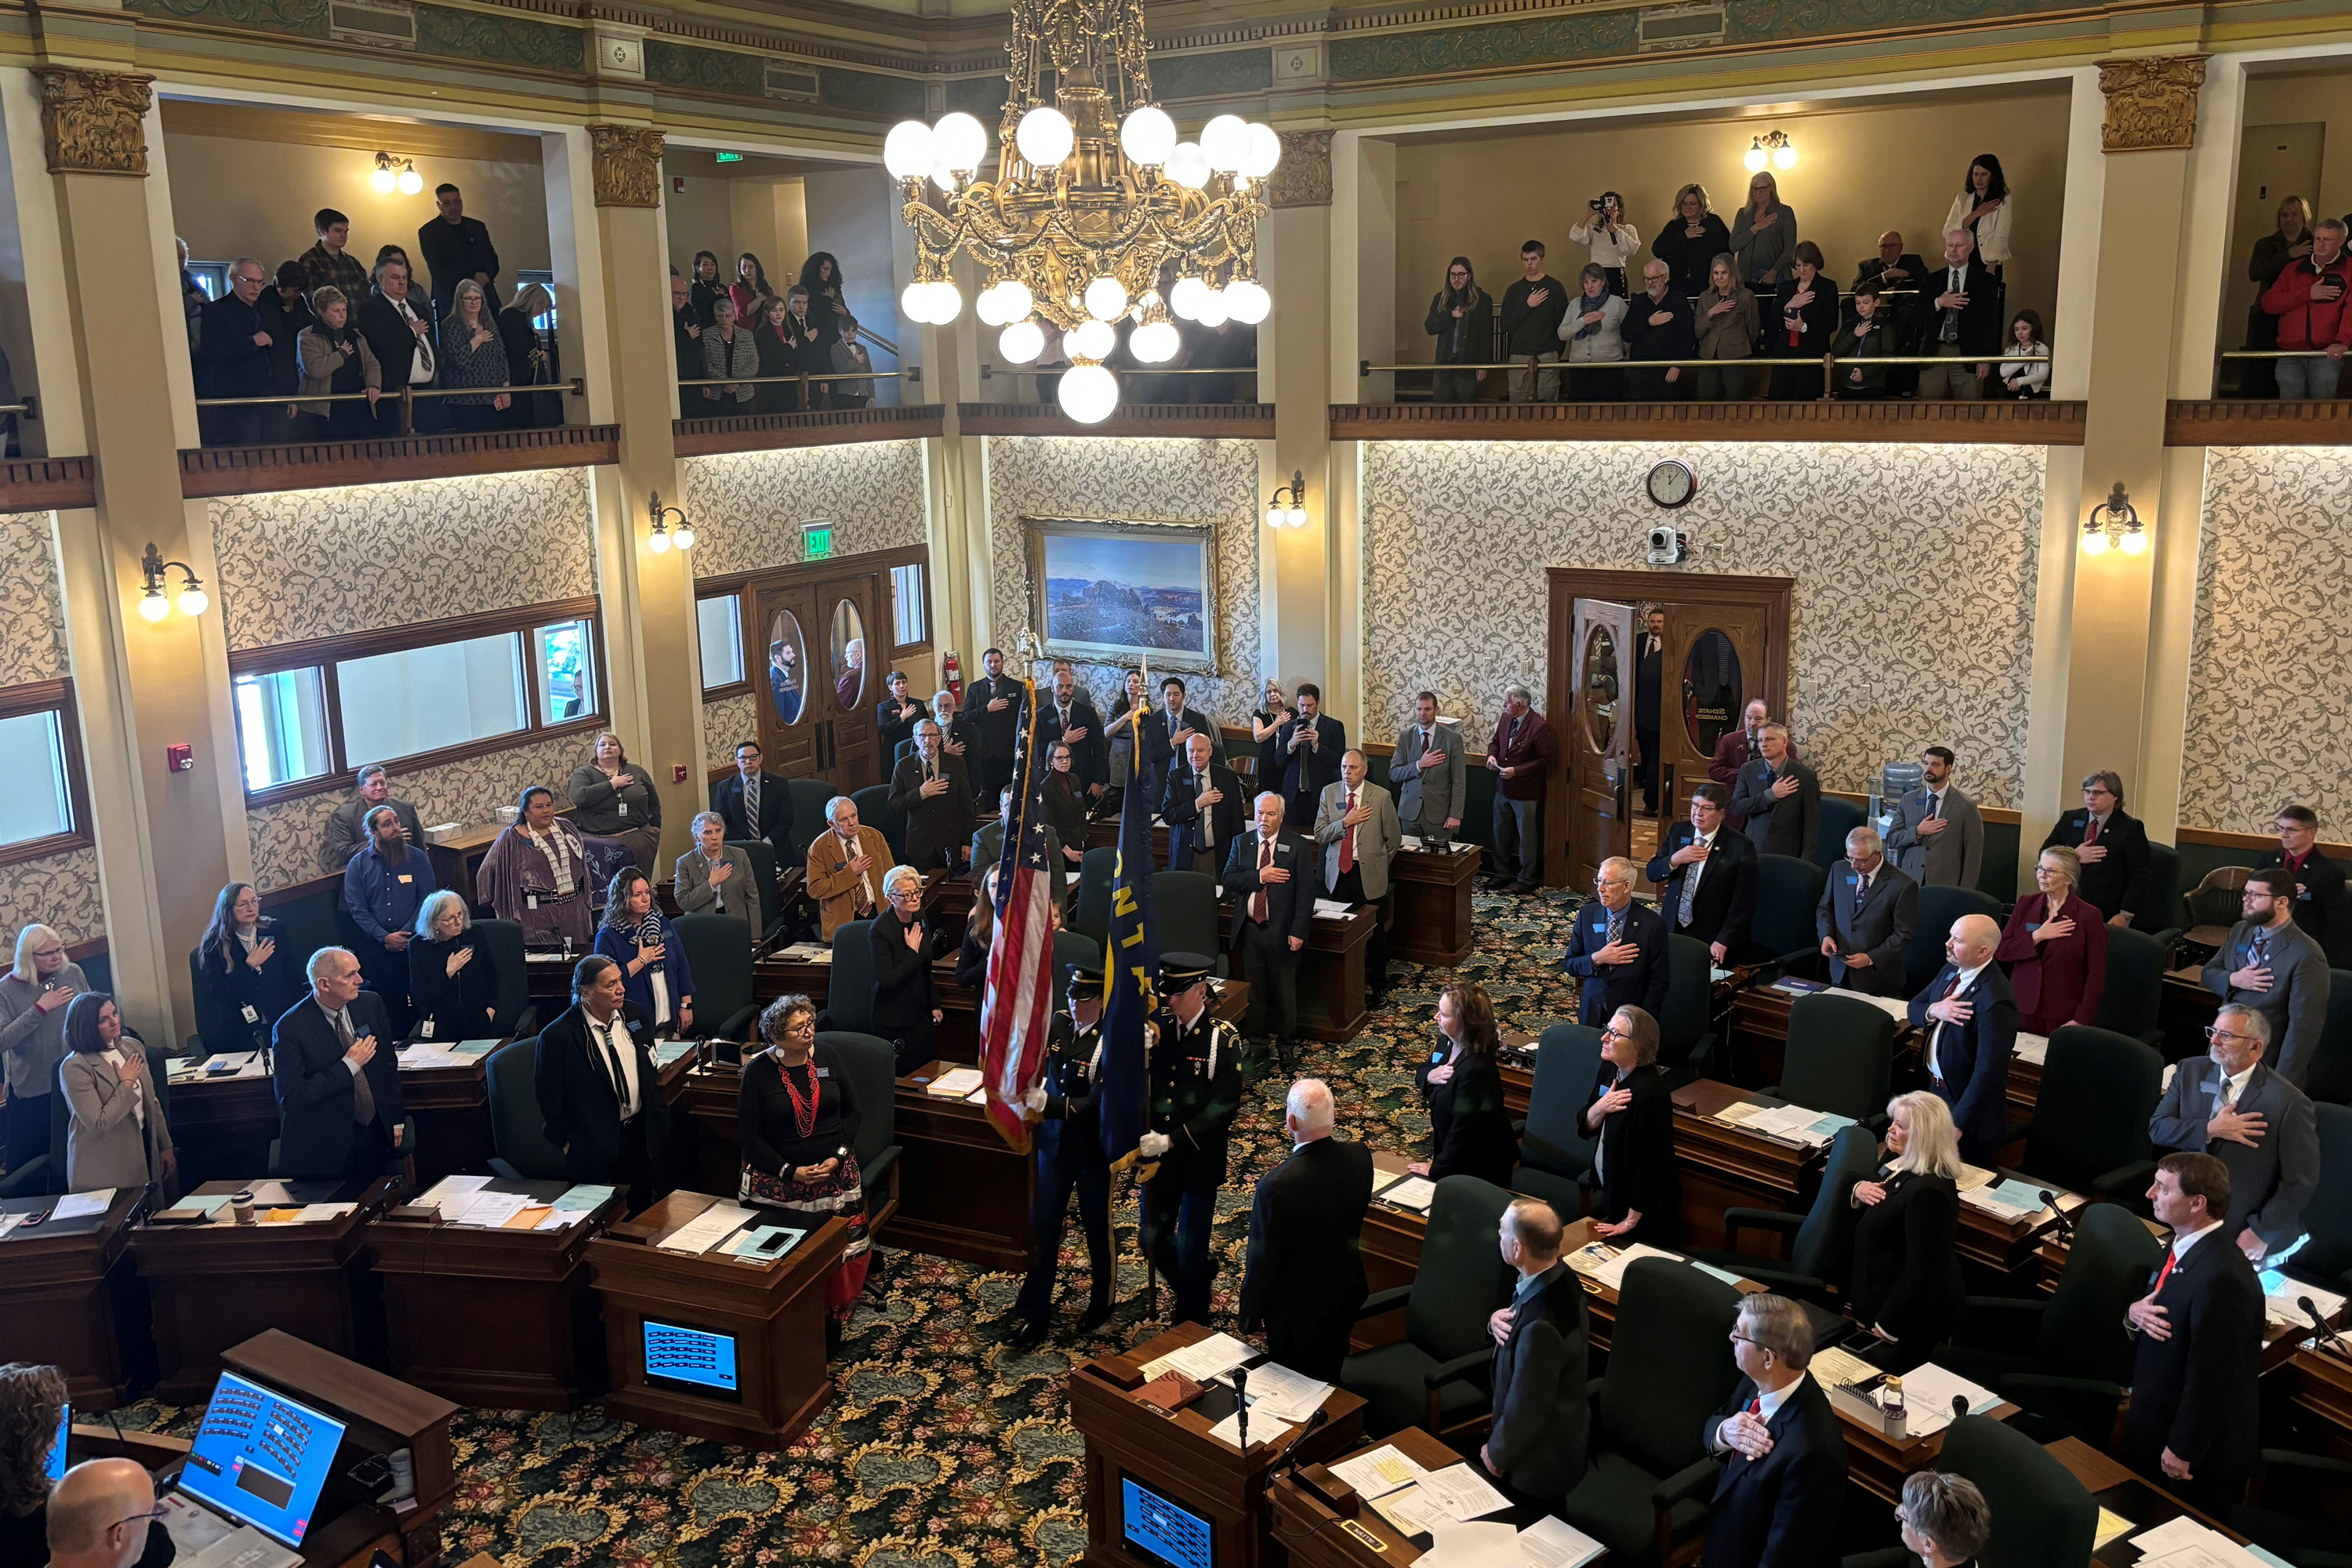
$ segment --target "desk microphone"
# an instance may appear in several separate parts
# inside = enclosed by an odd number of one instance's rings
[[[1952,1415],[1955,1420],[1969,1415],[1971,1412],[1969,1401],[1966,1395],[1955,1394],[1951,1399]]]
[[[2331,1328],[2309,1294],[2298,1298],[2297,1303],[2309,1317],[2317,1331],[2319,1338],[2348,1359],[2352,1359],[2352,1345],[2347,1345],[2340,1334]]]
[[[2056,1197],[2051,1190],[2043,1189],[2037,1192],[2039,1200],[2053,1212],[2060,1233],[2060,1240],[2071,1249],[2074,1240],[2074,1224],[2059,1206]]]
[[[1274,1473],[1294,1466],[1294,1458],[1301,1444],[1315,1431],[1328,1423],[1329,1416],[1327,1408],[1319,1405],[1285,1447],[1269,1471],[1269,1480]]]
[[[1247,1430],[1246,1369],[1236,1365],[1231,1374],[1237,1403],[1236,1414],[1238,1447],[1244,1455],[1248,1447]]]

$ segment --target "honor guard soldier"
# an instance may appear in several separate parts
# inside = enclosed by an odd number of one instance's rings
[[[1230,1129],[1242,1100],[1241,1035],[1233,1026],[1209,1015],[1211,960],[1197,954],[1171,952],[1160,957],[1160,984],[1166,1004],[1149,1063],[1150,1127],[1138,1144],[1143,1159],[1159,1163],[1157,1173],[1145,1186],[1142,1205],[1147,1254],[1175,1290],[1174,1321],[1207,1321],[1213,1273],[1209,1237],[1217,1191],[1226,1178]]]
[[[1097,1110],[1102,1045],[1099,1025],[1104,1005],[1105,971],[1099,963],[1073,965],[1066,1011],[1055,1014],[1043,1074],[1028,1094],[1027,1106],[1037,1123],[1033,1131],[1035,1183],[1032,1216],[1033,1250],[1024,1283],[1013,1309],[1013,1346],[1028,1350],[1047,1337],[1069,1198],[1075,1189],[1088,1254],[1091,1285],[1089,1306],[1077,1325],[1081,1334],[1097,1329],[1111,1312],[1115,1275],[1108,1225],[1109,1165],[1101,1141]]]

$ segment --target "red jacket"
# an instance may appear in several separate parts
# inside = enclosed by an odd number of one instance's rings
[[[2261,309],[2278,319],[2278,347],[2292,350],[2323,349],[2331,343],[2352,344],[2352,256],[2340,255],[2327,268],[2320,268],[2309,257],[2290,264],[2261,298]],[[2332,280],[2338,290],[2332,301],[2313,301],[2312,289],[2323,274]]]
[[[1544,796],[1548,773],[1555,753],[1554,738],[1541,715],[1531,709],[1517,720],[1515,734],[1514,722],[1507,710],[1498,721],[1487,752],[1497,763],[1520,770],[1508,779],[1496,776],[1496,793],[1506,799],[1539,800]]]

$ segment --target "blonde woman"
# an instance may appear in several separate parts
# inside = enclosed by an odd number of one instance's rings
[[[28,922],[16,935],[13,969],[0,980],[0,1063],[4,1063],[7,1100],[0,1109],[0,1136],[5,1136],[11,1168],[48,1151],[50,1144],[50,1100],[58,1064],[66,1053],[66,1009],[74,996],[89,989],[82,971],[68,956],[63,936],[47,925]]]
[[[1879,1177],[1853,1184],[1849,1201],[1861,1211],[1855,1222],[1851,1300],[1856,1318],[1868,1326],[1878,1342],[1868,1358],[1891,1371],[1905,1373],[1923,1362],[1958,1329],[1964,1310],[1965,1287],[1957,1255],[1958,1178],[1963,1168],[1949,1110],[1940,1097],[1921,1090],[1892,1099]]]
[[[620,739],[609,730],[595,735],[592,759],[573,771],[567,789],[575,808],[573,822],[582,833],[618,840],[629,848],[640,870],[649,875],[661,834],[661,802],[650,774],[628,762]]]
[[[2045,1036],[2068,1024],[2095,1025],[2104,999],[2107,938],[2102,917],[2079,893],[2083,864],[2074,848],[2055,845],[2042,850],[2034,871],[2038,892],[2019,901],[2007,923],[1994,958],[2010,965],[2022,1032]]]
[[[470,278],[457,284],[449,317],[440,324],[440,354],[445,387],[501,387],[509,382],[506,350],[494,312],[488,308],[481,283]],[[460,431],[482,431],[505,423],[501,416],[511,406],[511,394],[503,391],[449,397],[451,427]]]

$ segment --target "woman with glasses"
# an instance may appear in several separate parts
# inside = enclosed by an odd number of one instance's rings
[[[0,980],[0,1063],[4,1063],[8,1100],[0,1110],[0,1129],[5,1129],[8,1165],[11,1170],[47,1152],[50,1145],[50,1095],[54,1090],[58,1066],[66,1053],[66,1008],[73,997],[89,989],[81,969],[68,958],[63,936],[48,926],[29,922],[17,933],[13,971]]]
[[[887,908],[876,914],[869,930],[874,974],[871,1018],[874,1033],[893,1041],[897,1072],[903,1077],[936,1058],[937,1028],[944,1015],[933,999],[931,964],[938,944],[925,927],[922,911],[924,887],[922,875],[910,866],[893,867],[882,879]]]
[[[1962,1168],[1957,1133],[1944,1100],[1924,1090],[1892,1099],[1879,1179],[1856,1182],[1849,1201],[1860,1212],[1855,1223],[1850,1300],[1855,1317],[1868,1327],[1875,1342],[1864,1353],[1869,1361],[1899,1374],[1916,1367],[1958,1328],[1967,1295],[1957,1252],[1958,1177]]]
[[[2074,848],[2056,845],[2041,850],[2034,873],[2038,892],[2023,899],[2013,908],[1994,956],[2009,966],[2011,983],[2016,996],[2021,1031],[2046,1037],[2067,1024],[2095,1025],[2101,1008],[2105,980],[2106,936],[2103,917],[2079,893],[2083,865]]]
[[[667,929],[656,905],[652,883],[644,872],[630,868],[616,874],[609,885],[605,915],[593,951],[614,961],[624,970],[625,998],[640,1008],[656,1034],[675,1037],[686,1035],[693,1027],[693,977],[683,945]]]
[[[1598,1234],[1614,1241],[1667,1245],[1678,1232],[1680,1191],[1675,1159],[1671,1092],[1666,1072],[1657,1063],[1660,1027],[1646,1009],[1630,1005],[1617,1009],[1602,1031],[1602,1064],[1582,1115],[1585,1130],[1596,1135],[1595,1173],[1601,1186],[1595,1212]]]
[[[415,1031],[419,1038],[449,1043],[491,1037],[499,985],[496,960],[482,931],[477,929],[463,897],[445,889],[428,897],[420,908],[408,950],[410,993],[417,1015]]]
[[[276,1020],[300,1000],[304,988],[292,953],[278,948],[277,921],[264,914],[257,889],[248,884],[233,882],[221,889],[210,920],[194,952],[193,965],[204,1047],[210,1053],[241,1052],[269,1047]]]
[[[1434,340],[1434,362],[1440,365],[1474,365],[1486,362],[1494,353],[1495,300],[1475,284],[1473,267],[1467,257],[1456,256],[1449,264],[1444,288],[1433,296],[1423,328]],[[1433,374],[1433,401],[1440,403],[1475,402],[1486,370],[1439,370]]]
[[[1481,986],[1457,983],[1442,992],[1435,1015],[1440,1041],[1416,1070],[1416,1082],[1427,1104],[1432,1124],[1432,1160],[1412,1163],[1410,1173],[1434,1180],[1455,1174],[1474,1175],[1507,1190],[1518,1157],[1517,1141],[1507,1111],[1498,1064],[1499,1033],[1492,1002]]]
[[[813,1229],[835,1215],[848,1222],[849,1234],[841,1262],[826,1283],[828,1357],[838,1349],[843,1328],[866,1281],[870,1247],[860,1170],[854,1152],[861,1116],[849,1072],[835,1046],[817,1043],[815,1004],[805,994],[787,994],[768,1005],[758,1026],[766,1047],[744,1063],[739,1094],[738,1126],[741,1162],[739,1194],[742,1200],[793,1212]]]

